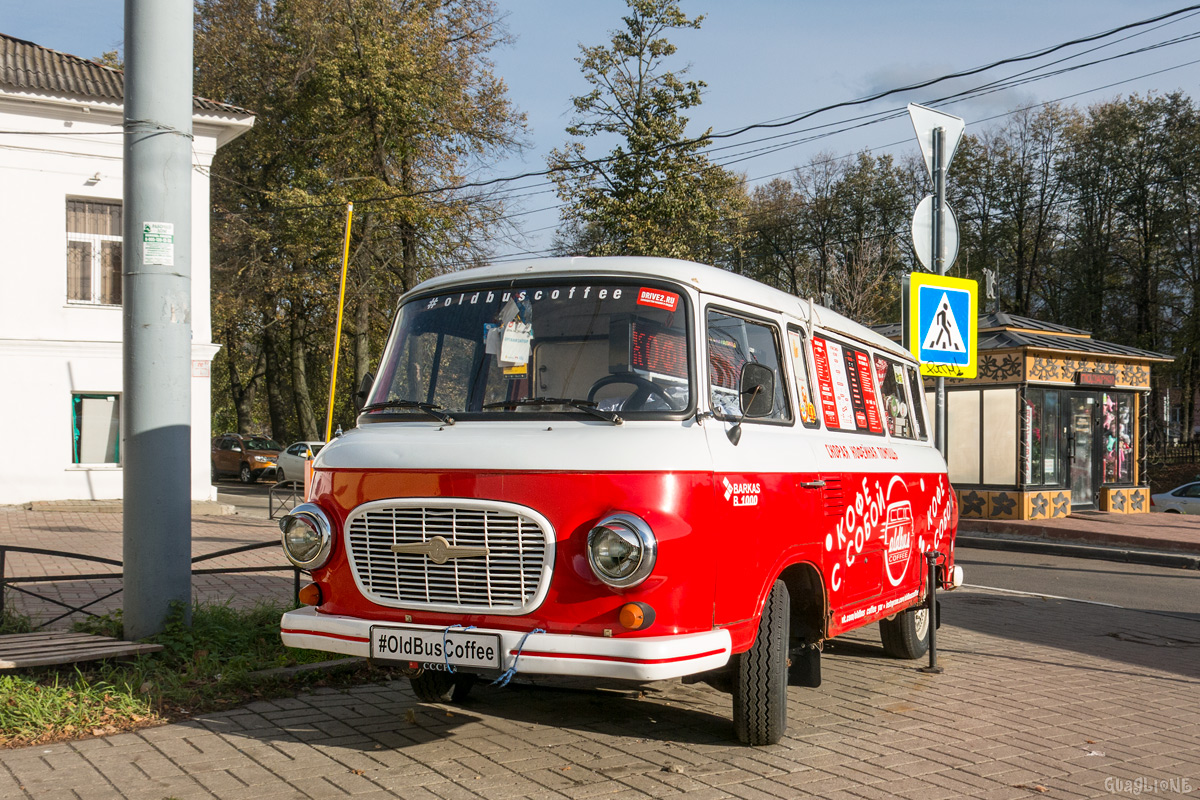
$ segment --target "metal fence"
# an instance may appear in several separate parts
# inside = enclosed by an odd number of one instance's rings
[[[1148,461],[1152,464],[1172,465],[1194,463],[1200,463],[1200,441],[1192,441],[1169,446],[1151,446],[1148,451],[1147,456]]]
[[[118,567],[123,567],[123,561],[85,554],[19,546],[0,545],[0,619],[6,611],[5,600],[8,589],[67,610],[52,618],[33,627],[38,630],[76,613],[92,617],[100,617],[89,609],[123,591],[123,585],[77,606],[24,587],[30,585],[82,581],[123,580],[123,572],[113,572],[44,576],[9,577],[6,572],[7,554],[16,553],[65,558]],[[297,603],[302,571],[292,566],[253,566],[197,569],[195,565],[236,554],[271,547],[279,547],[278,542],[269,541],[240,546],[198,556],[191,559],[193,575],[220,575],[244,573],[289,571],[293,573],[293,598]]]

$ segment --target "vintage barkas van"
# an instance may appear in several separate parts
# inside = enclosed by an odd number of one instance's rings
[[[886,652],[915,659],[928,647],[925,551],[942,552],[937,579],[944,589],[962,582],[953,560],[957,512],[944,461],[932,444],[920,376],[912,357],[895,344],[838,314],[724,270],[672,259],[576,257],[485,267],[432,278],[404,296],[358,426],[321,450],[305,502],[281,521],[284,551],[314,582],[301,593],[308,605],[282,616],[282,638],[287,645],[357,655],[402,665],[422,700],[461,698],[479,676],[507,681],[515,672],[649,681],[681,677],[731,691],[737,737],[753,745],[777,742],[786,729],[787,686],[819,684],[819,654],[824,640],[877,621]]]

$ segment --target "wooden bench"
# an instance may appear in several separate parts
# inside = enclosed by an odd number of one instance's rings
[[[93,634],[58,631],[0,635],[0,670],[71,663],[156,652],[163,649],[162,645],[136,643]]]

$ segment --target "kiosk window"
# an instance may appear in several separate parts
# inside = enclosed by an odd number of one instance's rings
[[[786,422],[791,420],[787,388],[781,364],[778,340],[773,326],[710,310],[707,317],[708,325],[707,338],[710,399],[714,412],[735,419],[741,416],[738,388],[742,368],[747,362],[758,363],[771,369],[775,377],[775,394],[771,414],[748,421],[765,421]]]

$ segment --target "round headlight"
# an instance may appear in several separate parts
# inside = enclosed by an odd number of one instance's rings
[[[330,554],[332,539],[332,528],[324,512],[317,505],[306,503],[297,507],[289,514],[280,519],[279,525],[282,533],[282,544],[286,557],[297,567],[308,570],[318,568],[324,565]]]
[[[589,532],[587,553],[589,564],[596,575],[608,585],[619,588],[628,588],[638,585],[648,577],[656,560],[657,542],[649,526],[641,519],[631,514],[619,513],[608,516]]]

